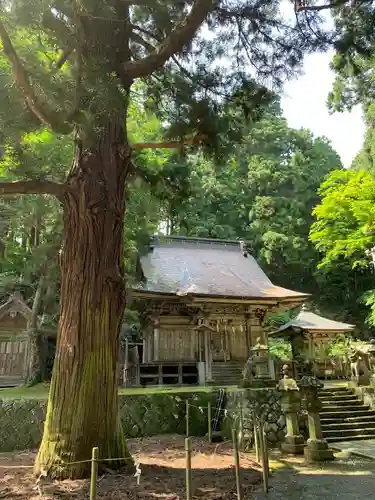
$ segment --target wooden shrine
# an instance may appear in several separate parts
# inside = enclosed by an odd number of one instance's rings
[[[355,327],[354,325],[338,322],[321,316],[307,310],[304,304],[301,310],[297,316],[283,325],[277,330],[269,334],[269,336],[283,338],[287,340],[291,343],[294,366],[293,370],[295,378],[299,376],[303,366],[304,361],[312,361],[314,372],[318,377],[325,378],[340,378],[345,376],[344,369],[341,365],[341,361],[332,359],[327,352],[328,344],[339,335],[353,331]]]
[[[12,386],[21,384],[25,381],[28,372],[29,354],[29,342],[28,325],[31,315],[31,310],[23,300],[21,295],[17,293],[7,299],[9,300],[0,306],[0,387]]]
[[[147,319],[141,348],[126,346],[124,380],[126,385],[171,384],[206,384],[235,385],[240,382],[241,372],[253,346],[261,339],[262,344],[267,345],[267,335],[263,326],[267,314],[282,309],[294,307],[306,299],[307,295],[273,285],[247,250],[242,242],[195,238],[173,237],[159,237],[152,240],[147,254],[141,258],[142,279],[140,284],[132,290],[132,298]]]

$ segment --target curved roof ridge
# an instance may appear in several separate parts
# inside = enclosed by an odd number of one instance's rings
[[[346,332],[351,331],[355,329],[355,325],[353,325],[329,319],[312,312],[305,309],[302,309],[297,316],[280,327],[274,333],[283,331],[289,328],[299,328],[303,330],[316,331],[325,331]]]
[[[141,264],[145,282],[136,290],[157,293],[163,293],[183,295],[192,295],[221,296],[248,299],[272,299],[278,301],[284,299],[292,299],[303,300],[309,295],[302,293],[276,286],[269,279],[251,254],[244,250],[244,245],[242,241],[220,240],[196,238],[188,239],[184,237],[162,237],[153,244],[150,252],[141,258]]]

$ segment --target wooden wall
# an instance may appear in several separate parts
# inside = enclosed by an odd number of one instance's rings
[[[196,352],[196,332],[189,330],[160,330],[159,353],[159,361],[194,361]]]
[[[0,376],[1,378],[5,377],[16,378],[23,380],[26,375],[27,366],[28,342],[28,337],[17,335],[13,332],[12,332],[7,335],[4,331],[0,335]]]
[[[28,364],[29,342],[29,337],[26,331],[27,327],[27,321],[25,317],[18,313],[14,318],[7,314],[0,319],[0,375],[2,383],[5,383],[7,379],[18,380],[22,383],[27,374]]]
[[[191,322],[191,318],[186,316],[161,316],[159,320],[159,361],[195,361],[198,348],[198,337],[197,333],[193,328],[194,325]]]
[[[248,306],[247,310],[231,311],[232,306],[226,305],[222,307],[216,306],[212,313],[208,307],[205,321],[209,324],[211,331],[211,339],[217,353],[212,359],[220,360],[225,357],[223,353],[218,352],[224,347],[228,354],[227,359],[246,361],[249,355],[249,348],[257,343],[259,337],[263,343],[268,343],[267,334],[261,325],[262,317],[258,316],[259,311],[251,310]],[[145,362],[162,361],[199,361],[199,334],[203,337],[203,333],[195,329],[196,325],[191,316],[176,313],[159,315],[157,324],[151,328],[145,339]],[[158,345],[159,356],[155,356],[156,345]],[[157,331],[156,335],[154,327]]]
[[[248,356],[248,345],[247,338],[246,325],[245,321],[241,322],[243,323],[235,324],[233,328],[228,328],[230,338],[230,342],[231,358],[235,360],[247,360]]]

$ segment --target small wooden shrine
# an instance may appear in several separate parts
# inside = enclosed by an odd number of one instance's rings
[[[124,378],[126,384],[202,384],[213,383],[230,386],[239,382],[244,365],[256,343],[267,346],[267,335],[263,327],[266,314],[282,309],[294,307],[306,299],[307,295],[273,285],[247,250],[243,242],[195,238],[173,237],[159,237],[152,240],[147,254],[141,258],[142,280],[138,287],[132,289],[132,296],[139,309],[144,313],[146,319],[142,346],[126,346]]]
[[[29,354],[29,342],[28,325],[31,315],[31,310],[24,301],[20,294],[16,293],[0,306],[0,387],[12,386],[21,384],[25,381],[28,372]]]
[[[292,351],[292,358],[296,365],[300,364],[302,366],[304,361],[312,361],[315,374],[320,377],[333,376],[335,371],[334,360],[328,356],[327,351],[328,344],[338,336],[338,335],[353,331],[355,327],[354,325],[338,322],[321,316],[307,310],[304,304],[301,310],[297,316],[283,325],[277,330],[269,334],[272,337],[284,338],[291,343]],[[297,373],[300,368],[296,367],[294,375],[296,377],[302,373]]]

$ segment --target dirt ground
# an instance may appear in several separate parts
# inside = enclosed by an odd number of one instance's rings
[[[153,438],[129,440],[130,449],[141,470],[139,486],[135,477],[123,474],[107,474],[99,478],[97,499],[116,500],[185,500],[185,463],[184,440],[182,436],[162,436]],[[0,498],[23,500],[36,500],[69,499],[82,500],[88,498],[88,481],[65,481],[58,483],[45,481],[38,486],[30,468],[35,457],[35,453],[13,453],[11,454],[0,454]],[[232,447],[230,442],[211,445],[202,439],[194,439],[192,445],[192,463],[193,497],[209,500],[236,500]],[[259,469],[247,454],[240,454],[240,460],[245,498],[247,498],[261,478]]]

